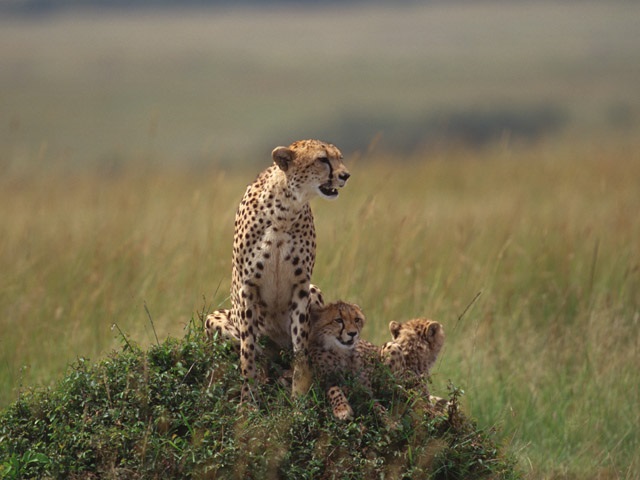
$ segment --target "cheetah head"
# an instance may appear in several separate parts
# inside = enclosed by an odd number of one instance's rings
[[[400,346],[406,355],[411,352],[418,355],[435,358],[440,351],[444,343],[445,337],[443,325],[435,321],[422,318],[417,318],[406,322],[403,324],[393,321],[389,322],[389,329],[394,343]]]
[[[354,304],[340,301],[322,306],[315,306],[311,308],[311,334],[312,340],[322,345],[328,350],[341,349],[353,349],[358,339],[365,320],[364,315],[359,307]]]
[[[285,173],[289,186],[306,199],[316,195],[329,199],[335,199],[338,195],[338,189],[344,186],[350,175],[342,160],[343,156],[339,149],[332,144],[314,140],[302,140],[293,143],[287,147],[278,147],[273,150],[272,157],[276,165]]]
[[[443,346],[445,337],[442,325],[437,322],[423,318],[417,318],[401,324],[393,321],[389,323],[389,327],[393,340],[382,347],[381,354],[383,361],[395,375],[399,375],[417,386],[422,385],[424,392],[428,394],[427,382],[431,369],[434,365]]]

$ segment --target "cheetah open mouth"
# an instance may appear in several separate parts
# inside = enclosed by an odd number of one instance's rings
[[[322,195],[328,198],[334,198],[338,196],[338,190],[330,185],[332,184],[330,183],[325,183],[327,184],[320,185],[318,188]]]
[[[341,343],[345,346],[350,346],[354,345],[355,341],[356,340],[352,338],[346,341],[342,341],[344,340],[340,339],[340,343]]]

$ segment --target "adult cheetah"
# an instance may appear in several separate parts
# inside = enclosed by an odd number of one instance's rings
[[[350,175],[342,160],[342,153],[334,145],[317,140],[302,140],[285,147],[276,147],[272,153],[273,165],[263,171],[247,189],[236,213],[233,249],[230,320],[240,334],[240,361],[241,373],[245,379],[242,390],[242,400],[246,400],[254,394],[253,384],[256,377],[256,338],[263,334],[282,347],[293,347],[294,361],[292,393],[295,397],[306,392],[311,383],[308,349],[309,327],[308,323],[310,282],[315,260],[316,241],[314,223],[309,201],[316,196],[332,199],[338,196],[338,188],[343,187]]]

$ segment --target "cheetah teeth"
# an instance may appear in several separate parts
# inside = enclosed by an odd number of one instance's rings
[[[319,187],[319,188],[322,194],[328,197],[334,197],[338,195],[338,191],[336,188],[328,187],[323,185]]]

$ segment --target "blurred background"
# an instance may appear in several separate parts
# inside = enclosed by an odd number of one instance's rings
[[[479,146],[495,140],[533,142],[545,136],[606,134],[638,128],[640,105],[640,38],[638,34],[639,2],[607,1],[539,1],[359,2],[274,2],[42,0],[1,0],[0,13],[0,164],[6,169],[41,160],[77,165],[98,164],[113,165],[143,157],[160,163],[263,162],[272,148],[299,138],[318,137],[335,143],[348,153],[374,148],[395,153],[398,158],[422,149],[461,143]]]

